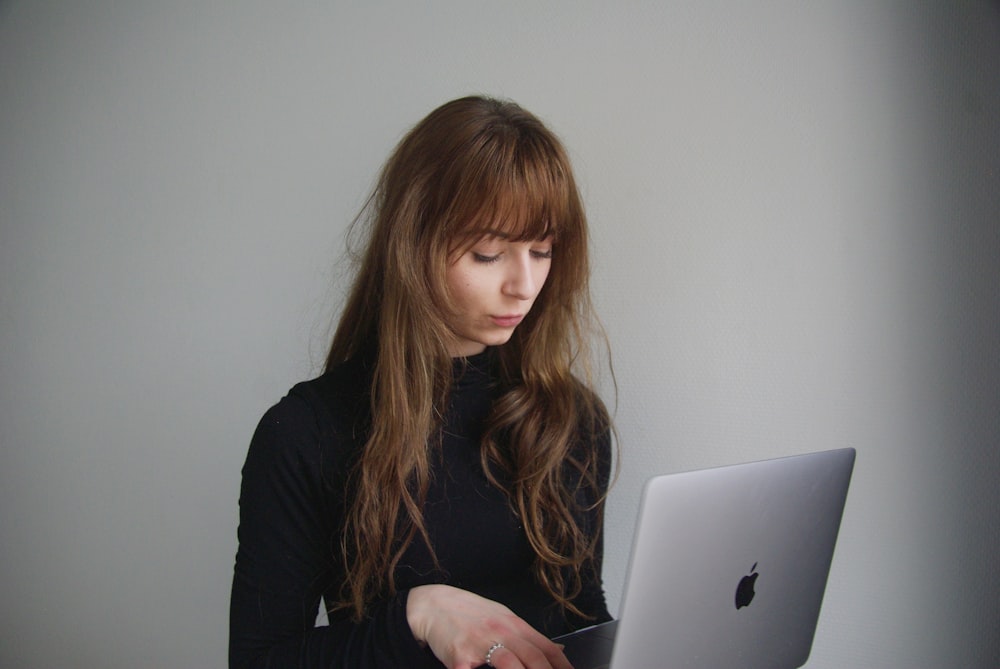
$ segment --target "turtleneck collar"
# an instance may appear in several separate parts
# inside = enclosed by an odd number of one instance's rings
[[[495,352],[493,348],[488,347],[482,352],[471,356],[452,358],[453,370],[453,380],[456,387],[467,387],[473,385],[481,385],[490,383],[493,378],[493,374],[495,358]]]

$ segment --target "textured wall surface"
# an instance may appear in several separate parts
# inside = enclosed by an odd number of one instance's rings
[[[639,490],[649,474],[842,446],[858,449],[857,467],[810,667],[987,667],[998,657],[1000,377],[1000,13],[995,2],[651,3],[550,2],[315,3],[5,0],[0,5],[0,624],[0,665],[7,667],[223,667],[240,469],[255,422],[294,382],[317,373],[345,283],[344,234],[385,156],[404,130],[440,102],[475,91],[514,98],[549,122],[570,147],[593,225],[595,297],[612,342],[618,393],[605,377],[606,398],[615,404],[623,458],[609,508],[606,584],[613,604],[619,602]]]

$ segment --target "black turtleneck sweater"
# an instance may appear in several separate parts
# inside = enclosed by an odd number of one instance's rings
[[[331,612],[328,627],[313,626],[321,597],[335,600],[345,574],[338,544],[345,514],[346,479],[366,440],[369,417],[370,370],[362,359],[345,363],[314,380],[297,385],[263,417],[252,440],[243,473],[240,501],[239,546],[236,558],[230,613],[230,667],[441,668],[434,656],[414,639],[404,614],[409,589],[424,584],[445,583],[502,603],[549,637],[609,618],[600,578],[600,551],[594,575],[574,603],[594,620],[566,616],[532,574],[533,553],[518,518],[511,510],[504,493],[488,483],[479,460],[483,426],[497,392],[488,352],[458,361],[439,454],[433,457],[431,483],[423,513],[440,568],[436,568],[425,544],[418,538],[411,543],[395,573],[398,593],[372,605],[364,622],[354,623],[347,612]],[[597,479],[606,487],[610,468],[610,436],[581,434],[577,449],[598,449],[601,468]],[[580,513],[581,528],[598,528],[598,510]]]

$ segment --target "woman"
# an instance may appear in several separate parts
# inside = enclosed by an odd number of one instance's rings
[[[567,158],[558,140],[533,116],[512,103],[470,96],[441,106],[409,131],[387,162],[371,199],[355,224],[369,223],[367,246],[320,378],[298,385],[262,418],[243,470],[239,534],[231,607],[231,667],[477,667],[565,669],[570,665],[550,637],[609,618],[601,583],[603,507],[611,465],[609,417],[586,380],[591,317],[586,219]],[[321,597],[328,612],[329,627],[313,627]]]

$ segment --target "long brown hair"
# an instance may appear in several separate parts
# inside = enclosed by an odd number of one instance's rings
[[[403,138],[385,164],[374,191],[353,226],[367,226],[367,246],[329,351],[326,369],[375,349],[371,396],[371,430],[351,480],[351,492],[341,547],[348,575],[337,607],[350,608],[359,619],[372,598],[394,590],[393,572],[406,549],[418,535],[431,547],[420,507],[429,483],[429,459],[440,417],[446,405],[454,368],[448,347],[456,340],[447,325],[452,308],[445,278],[447,265],[489,231],[502,231],[514,240],[553,239],[554,255],[548,277],[533,306],[508,343],[497,348],[503,393],[492,409],[483,443],[483,467],[495,485],[504,486],[492,472],[499,467],[512,483],[505,490],[535,552],[535,573],[538,580],[565,609],[581,615],[571,601],[581,590],[585,569],[593,567],[597,529],[579,527],[575,518],[581,491],[602,504],[596,449],[587,447],[611,426],[603,405],[592,390],[590,341],[596,329],[589,292],[588,234],[585,213],[562,143],[536,118],[512,102],[469,96],[445,104],[428,115]]]

